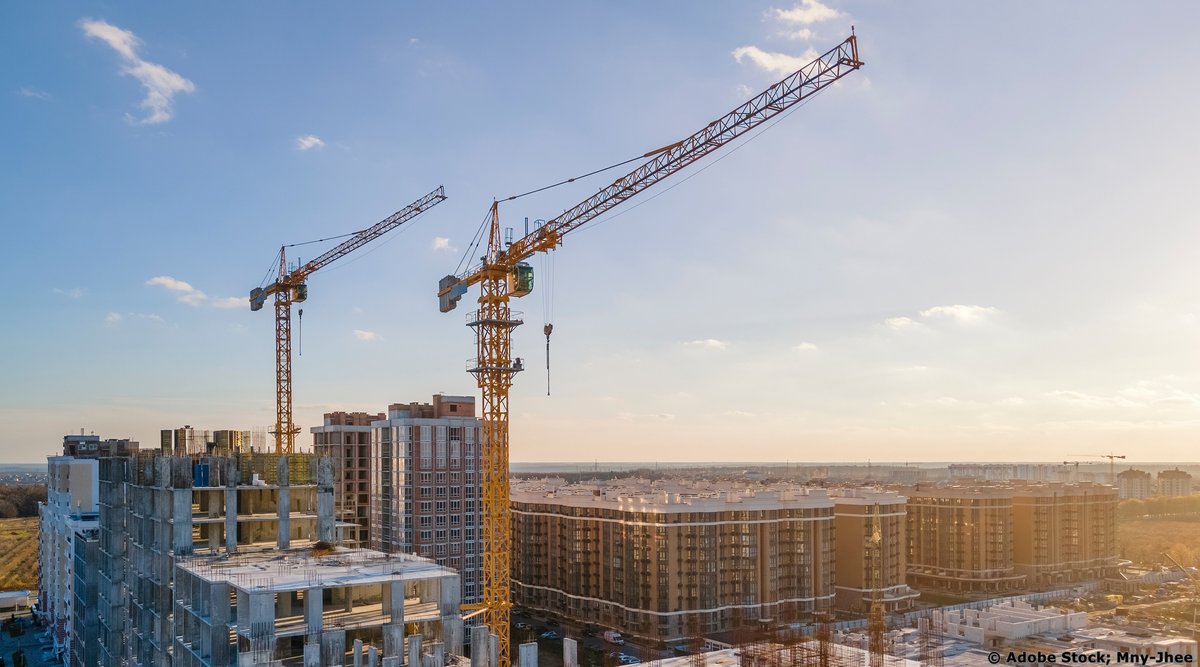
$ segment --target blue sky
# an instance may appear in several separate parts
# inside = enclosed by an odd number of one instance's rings
[[[1200,14],[1196,4],[787,2],[454,4],[368,3],[0,3],[0,219],[6,232],[0,271],[0,461],[37,461],[77,428],[153,443],[163,427],[264,428],[273,420],[273,342],[270,309],[253,314],[239,300],[260,283],[278,246],[361,229],[444,183],[449,199],[413,224],[312,277],[304,319],[304,353],[295,363],[297,420],[306,429],[331,409],[382,411],[388,403],[475,391],[463,362],[474,350],[462,311],[437,312],[436,280],[453,269],[491,200],[611,164],[688,135],[776,80],[810,49],[829,49],[856,25],[865,68],[710,168],[609,222],[579,231],[555,255],[554,397],[544,396],[542,300],[536,293],[514,306],[527,314],[514,346],[532,369],[518,378],[512,405],[513,460],[1056,460],[1114,449],[1134,460],[1191,460],[1200,428],[1197,179],[1200,50],[1190,32]],[[505,223],[554,216],[608,181],[601,176],[503,206]]]

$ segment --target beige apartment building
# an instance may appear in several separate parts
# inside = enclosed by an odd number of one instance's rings
[[[1025,577],[1015,571],[1013,546],[1014,523],[1012,490],[1004,487],[971,486],[921,487],[904,490],[907,497],[908,584],[918,587],[942,589],[960,593],[1000,593],[1024,586]]]
[[[1033,588],[1045,588],[1073,582],[1099,579],[1116,572],[1118,551],[1116,529],[1117,489],[1106,485],[1082,483],[1016,486],[1012,492],[1014,527],[1012,540],[1015,570],[1026,577],[1026,586]]]
[[[716,491],[675,484],[671,488],[628,479],[623,486],[602,484],[552,485],[516,482],[511,495],[514,527],[513,602],[581,623],[619,630],[642,641],[662,645],[686,641],[688,637],[759,625],[795,622],[834,607],[834,502],[824,490],[800,488]]]
[[[1152,477],[1148,472],[1131,468],[1116,474],[1120,500],[1131,499],[1144,499],[1152,496]]]
[[[1177,468],[1172,470],[1164,470],[1159,472],[1157,476],[1158,484],[1158,492],[1160,496],[1169,497],[1185,496],[1192,494],[1192,476],[1188,473],[1180,470]]]
[[[867,489],[843,489],[834,491],[836,548],[836,606],[838,610],[864,615],[877,598],[889,613],[908,610],[920,595],[906,584],[907,573],[906,532],[907,499],[897,493]],[[878,548],[872,544],[877,522],[879,531]]]
[[[355,524],[355,528],[347,530],[346,539],[351,545],[362,546],[370,545],[371,444],[372,422],[387,419],[385,413],[339,412],[325,413],[322,426],[311,427],[314,440],[314,452],[317,456],[331,458],[334,470],[334,493],[336,518],[340,521]]]

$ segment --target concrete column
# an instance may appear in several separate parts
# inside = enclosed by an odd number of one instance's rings
[[[225,490],[225,544],[227,553],[232,554],[237,552],[237,516],[239,511],[237,497],[237,486],[239,475],[237,465],[237,458],[226,459]]]
[[[429,644],[427,659],[432,663],[433,667],[445,667],[445,645],[441,642],[433,642]]]
[[[239,654],[239,664],[269,664],[274,654],[275,632],[274,628],[275,614],[274,594],[268,591],[248,593],[249,603],[244,618],[239,608],[239,628],[245,628],[250,639],[249,662],[244,662],[242,654]]]
[[[408,649],[408,667],[421,667],[421,648],[422,636],[419,634],[409,636]]]
[[[568,638],[563,638],[563,667],[578,667],[577,652],[577,644],[576,640]]]
[[[461,616],[461,591],[460,578],[456,575],[440,578],[438,594],[439,613],[441,617],[443,630],[442,639],[451,654],[461,655],[463,642],[463,622]]]
[[[488,634],[488,658],[490,667],[499,667],[499,643],[498,636],[493,634]]]
[[[403,658],[404,642],[404,583],[400,581],[385,584],[383,592],[383,601],[385,610],[390,610],[390,619],[383,628],[384,640],[383,656]]]
[[[346,635],[345,630],[327,630],[322,633],[321,650],[321,663],[322,667],[342,667],[345,663],[345,645]]]
[[[321,644],[318,642],[309,642],[304,644],[304,652],[303,663],[304,667],[325,667],[321,661]],[[215,662],[212,664],[225,664]]]
[[[311,643],[319,643],[323,627],[323,606],[322,589],[318,587],[305,589],[304,604],[304,613],[305,617],[307,641]]]
[[[317,525],[317,540],[331,543],[335,543],[334,498],[333,464],[329,458],[322,458],[318,460],[317,475],[317,510],[318,514]]]
[[[538,646],[536,642],[530,642],[519,645],[519,667],[537,667],[538,663]]]
[[[378,667],[378,663],[379,657],[377,648],[373,645],[368,647],[367,660],[367,667]]]
[[[353,647],[353,667],[363,667],[363,644],[361,639],[355,639]]]
[[[488,658],[488,628],[483,625],[478,625],[471,628],[471,644],[470,667],[489,667]]]
[[[279,487],[278,506],[277,512],[278,518],[277,547],[281,550],[287,550],[290,546],[290,493],[288,457],[285,455],[280,457],[277,463],[277,483]]]
[[[192,488],[171,489],[171,516],[173,520],[172,529],[171,548],[176,555],[187,555],[192,553]]]
[[[211,662],[215,665],[228,665],[230,660],[230,648],[228,634],[228,626],[231,610],[229,602],[230,589],[228,582],[214,583],[209,589],[210,618],[213,635],[211,650]]]

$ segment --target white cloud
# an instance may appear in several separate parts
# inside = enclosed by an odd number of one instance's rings
[[[787,38],[794,40],[808,41],[813,39],[816,36],[814,31],[809,28],[802,28],[797,30],[787,31],[782,34]]]
[[[77,287],[68,289],[55,288],[51,289],[53,293],[73,299],[77,299],[81,298],[84,292],[83,289]]]
[[[112,25],[102,20],[84,19],[78,23],[86,36],[102,40],[120,55],[125,62],[120,73],[131,75],[141,83],[146,92],[146,96],[139,105],[147,114],[139,121],[143,124],[159,124],[172,118],[173,99],[176,94],[194,92],[195,86],[192,82],[162,65],[144,60],[136,53],[142,42],[131,32]]]
[[[46,101],[53,100],[52,96],[48,93],[32,87],[25,86],[18,89],[16,93],[18,96]]]
[[[376,332],[354,329],[353,334],[358,340],[372,342],[381,341],[382,337]]]
[[[910,330],[920,326],[920,324],[911,318],[903,316],[888,318],[884,321],[885,326],[894,331],[901,331]]]
[[[210,297],[204,292],[193,287],[190,283],[168,276],[157,276],[146,281],[146,285],[163,287],[169,291],[175,293],[178,301],[194,306],[206,305],[217,308],[226,309],[241,307],[247,305],[247,300],[239,297]]]
[[[936,306],[920,312],[921,317],[930,319],[943,318],[952,320],[959,323],[968,324],[978,323],[1000,311],[996,308],[976,305],[965,305],[957,304],[948,306]]]
[[[110,328],[115,327],[119,324],[122,319],[121,314],[114,312],[108,312],[105,317],[105,325]]]
[[[801,0],[799,4],[790,9],[777,9],[773,10],[774,15],[783,22],[793,24],[808,26],[813,24],[830,20],[840,17],[842,13],[822,3],[818,0]]]
[[[307,151],[316,148],[322,148],[326,145],[322,139],[315,135],[310,134],[297,137],[295,141],[296,148],[301,151]]]
[[[808,342],[802,342],[792,347],[792,349],[800,352],[815,351],[819,348],[815,344]]]
[[[723,350],[727,349],[729,345],[727,342],[710,338],[708,339],[704,339],[689,341],[684,344],[685,346],[695,348],[713,350]]]
[[[729,411],[722,412],[722,416],[738,418],[751,418],[756,416],[755,413],[745,411],[737,410],[733,410]]]
[[[655,422],[663,422],[675,420],[675,415],[668,413],[658,413],[640,414],[625,412],[617,413],[617,418],[623,421],[629,421],[642,423]]]
[[[753,96],[756,92],[753,88],[745,84],[738,84],[736,87],[736,92],[739,97],[746,98]]]
[[[432,244],[432,248],[436,251],[445,251],[453,253],[458,251],[458,249],[452,245],[449,238],[443,237],[434,237]]]
[[[801,56],[795,56],[782,53],[770,52],[765,51],[755,46],[743,46],[734,50],[732,54],[736,61],[741,63],[743,59],[747,59],[762,70],[782,76],[791,74],[819,57],[818,53],[810,47]]]

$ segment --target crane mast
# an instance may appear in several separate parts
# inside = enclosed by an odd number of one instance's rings
[[[251,311],[261,310],[269,296],[274,295],[275,321],[276,410],[274,431],[277,453],[294,453],[295,435],[300,431],[293,423],[293,405],[291,347],[291,307],[293,303],[300,303],[307,299],[307,277],[316,271],[409,221],[445,199],[444,187],[440,187],[374,225],[361,231],[314,259],[289,272],[287,263],[285,246],[281,247],[279,254],[279,268],[276,281],[264,288],[254,288],[249,297]]]
[[[509,505],[509,393],[514,375],[524,369],[522,362],[511,355],[512,331],[524,322],[521,313],[510,310],[509,299],[526,295],[532,288],[532,268],[523,262],[537,252],[547,252],[561,245],[564,236],[810,97],[862,66],[854,34],[843,42],[722,117],[684,139],[644,154],[645,163],[511,244],[503,243],[497,201],[491,204],[487,251],[481,263],[458,275],[448,275],[439,281],[440,311],[453,310],[470,285],[480,285],[479,308],[468,316],[466,323],[476,331],[476,358],[468,362],[468,371],[474,375],[482,394],[482,533],[485,549],[483,560],[483,614],[486,625],[499,641],[499,667],[510,665],[511,553],[512,544]]]

